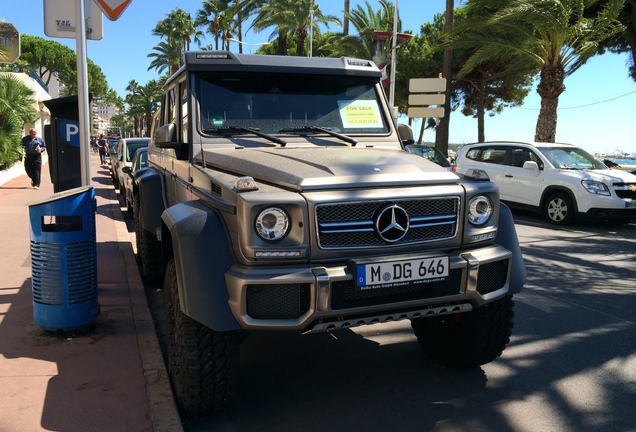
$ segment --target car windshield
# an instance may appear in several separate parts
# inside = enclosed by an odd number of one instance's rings
[[[429,160],[441,166],[446,167],[450,166],[448,159],[444,157],[440,150],[435,149],[437,148],[421,145],[411,145],[406,148],[410,152],[416,154]]]
[[[248,128],[267,134],[299,135],[305,133],[315,135],[320,127],[339,134],[365,133],[388,133],[389,129],[378,99],[374,80],[366,77],[283,74],[243,74],[239,73],[225,74],[210,73],[199,76],[200,127],[204,134],[216,137],[224,135],[214,132],[221,128]]]
[[[582,170],[585,169],[608,169],[602,162],[597,160],[591,155],[584,150],[576,147],[540,147],[538,149],[550,162],[555,168],[564,169]]]

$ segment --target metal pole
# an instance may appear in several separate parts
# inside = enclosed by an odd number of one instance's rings
[[[313,0],[312,0],[310,10],[310,42],[309,53],[309,57],[313,57],[313,18],[314,12],[313,5],[314,7]]]
[[[394,117],[397,115],[393,111],[394,107],[395,95],[395,85],[396,63],[396,58],[397,54],[396,50],[397,44],[397,36],[398,14],[398,0],[394,0],[394,13],[393,34],[391,54],[391,67],[390,90],[390,108]]]
[[[81,183],[84,186],[90,186],[91,181],[90,164],[90,153],[88,148],[90,128],[89,127],[90,123],[89,116],[87,60],[86,51],[86,38],[85,7],[84,0],[76,0],[75,16],[76,20],[76,50],[78,99],[79,127],[80,163]]]

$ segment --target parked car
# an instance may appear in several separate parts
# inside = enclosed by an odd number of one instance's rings
[[[616,170],[611,170],[584,150],[572,144],[515,142],[488,142],[464,145],[457,153],[456,168],[457,173],[465,173],[470,169],[483,169],[499,187],[501,200],[512,206],[536,209],[542,212],[550,223],[560,225],[568,225],[573,223],[577,217],[588,217],[625,220],[636,217],[636,176],[627,172]]]
[[[122,169],[123,172],[124,194],[127,210],[131,214],[133,211],[134,197],[135,193],[134,186],[134,176],[137,171],[148,166],[147,159],[147,147],[140,147],[135,153],[131,166],[124,166]]]
[[[122,171],[124,166],[132,166],[133,157],[137,149],[148,146],[150,139],[151,138],[146,137],[142,138],[125,138],[120,140],[117,149],[117,154],[114,167],[113,168],[115,188],[123,195],[125,192],[123,181],[126,174]]]
[[[416,154],[437,164],[450,170],[451,170],[451,164],[447,157],[437,148],[419,144],[410,144],[405,146],[406,150],[411,153]]]
[[[114,166],[115,168],[115,163],[117,159],[117,151],[121,138],[108,138],[108,153],[107,162],[109,166],[110,171],[116,190],[119,186],[118,183],[115,183],[116,180]]]

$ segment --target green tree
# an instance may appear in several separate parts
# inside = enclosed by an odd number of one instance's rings
[[[156,80],[150,80],[146,85],[142,86],[137,85],[134,92],[130,96],[128,99],[129,107],[129,114],[136,116],[143,120],[144,136],[150,136],[150,127],[152,123],[152,118],[159,107],[161,100],[162,92],[161,88]]]
[[[177,70],[182,64],[183,52],[190,50],[190,45],[192,41],[200,43],[200,37],[203,34],[197,28],[190,14],[180,8],[176,8],[169,13],[163,20],[158,22],[152,32],[153,35],[167,38],[166,42],[162,42],[153,48],[158,52],[149,54],[148,57],[155,57],[148,70],[155,68],[160,72],[168,68],[171,73]],[[160,63],[164,61],[163,67]]]
[[[22,129],[25,122],[33,123],[39,116],[34,107],[35,101],[34,96],[34,92],[26,86],[14,76],[10,74],[2,74],[0,77],[0,169],[4,169],[12,166],[21,157],[21,147]]]
[[[278,38],[279,48],[276,53],[284,54],[283,48],[288,34],[293,33],[296,38],[296,56],[305,56],[305,42],[309,34],[310,26],[313,30],[313,34],[320,35],[318,24],[323,24],[328,27],[330,23],[341,25],[340,20],[336,17],[332,15],[324,15],[317,4],[312,0],[272,0],[260,8],[259,12],[255,18],[253,23],[254,29],[258,32],[270,27],[275,27],[278,34]],[[273,40],[271,36],[269,40]]]
[[[529,92],[538,69],[531,63],[522,63],[523,68],[509,69],[507,60],[497,59],[484,61],[477,65],[470,71],[459,71],[470,56],[474,54],[474,50],[461,48],[465,39],[470,39],[476,37],[471,34],[476,27],[475,23],[490,15],[494,12],[489,6],[486,10],[475,7],[460,8],[455,10],[453,31],[450,38],[450,42],[442,44],[440,49],[449,48],[453,50],[453,74],[451,86],[453,90],[453,96],[462,106],[462,113],[467,116],[471,116],[477,119],[477,134],[479,143],[485,141],[485,115],[493,116],[502,112],[505,108],[521,105]],[[435,24],[443,35],[442,19],[441,14],[436,18]],[[461,39],[457,45],[452,42],[457,39]]]
[[[215,45],[215,49],[218,50],[220,41],[222,41],[221,49],[225,49],[225,42],[228,38],[228,34],[232,33],[234,21],[233,15],[234,11],[230,6],[231,0],[203,0],[201,9],[197,12],[195,22],[199,26],[204,26],[208,33],[214,37]]]
[[[63,95],[77,94],[77,66],[76,55],[70,48],[51,40],[47,40],[37,36],[21,35],[21,56],[19,60],[20,64],[30,66],[45,84],[49,85],[52,77],[56,76],[61,85]],[[87,58],[88,83],[89,91],[93,93],[94,97],[104,97],[108,92],[108,86],[106,78],[99,66]]]
[[[351,35],[344,33],[337,36],[335,35],[325,40],[320,49],[331,52],[331,55],[336,57],[344,55],[361,58],[372,59],[376,53],[375,31],[393,31],[394,5],[388,0],[379,0],[380,8],[376,11],[371,4],[366,0],[364,6],[358,4],[354,10],[350,12],[344,11],[345,20],[350,22],[356,30],[357,34]],[[392,41],[385,41],[385,52],[390,53]],[[398,32],[401,32],[401,22],[398,18]]]
[[[623,31],[623,27],[616,19],[623,6],[623,0],[611,1],[593,18],[584,17],[586,0],[556,0],[552,1],[534,0],[499,0],[500,7],[491,15],[475,21],[471,31],[457,38],[455,47],[473,51],[461,70],[460,74],[467,74],[481,64],[491,61],[507,64],[510,70],[526,70],[534,68],[540,70],[537,91],[541,98],[541,106],[536,125],[535,141],[554,142],[556,134],[558,99],[565,89],[564,79],[573,73],[598,51],[600,43]],[[493,5],[493,0],[472,0],[470,6],[486,10]]]

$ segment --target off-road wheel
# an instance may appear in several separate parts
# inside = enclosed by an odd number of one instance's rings
[[[543,210],[545,217],[550,223],[563,226],[570,225],[574,222],[575,212],[575,207],[573,201],[567,193],[561,192],[557,192],[548,197],[545,202]]]
[[[417,318],[411,320],[411,325],[418,342],[430,358],[441,365],[453,368],[465,368],[476,367],[490,362],[499,357],[509,342],[513,325],[514,303],[511,294],[506,297],[468,312],[427,318]]]
[[[133,212],[135,227],[135,232],[138,258],[141,264],[141,273],[143,278],[152,285],[161,285],[162,280],[161,261],[161,246],[155,235],[142,227],[142,210],[138,196],[134,196]]]
[[[169,261],[164,280],[164,309],[166,321],[167,363],[168,371],[178,407],[184,417],[191,418],[223,410],[235,394],[235,386],[238,380],[239,360],[239,338],[237,332],[217,332],[193,320],[181,312],[174,259]]]

